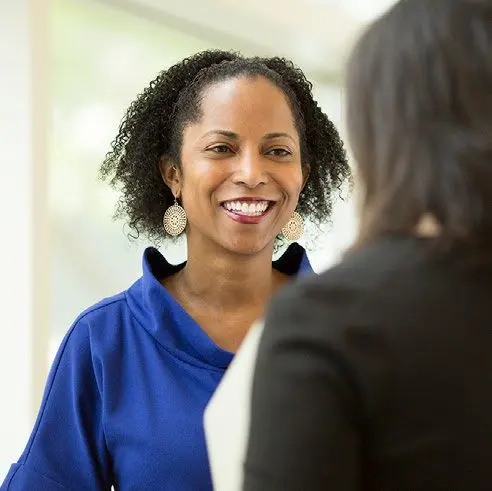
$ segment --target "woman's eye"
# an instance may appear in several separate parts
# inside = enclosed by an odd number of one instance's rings
[[[286,157],[291,155],[291,152],[285,149],[281,148],[276,148],[269,151],[268,154],[278,157]]]
[[[208,150],[213,152],[216,153],[226,153],[231,151],[229,147],[226,145],[215,145],[217,146],[210,147]]]

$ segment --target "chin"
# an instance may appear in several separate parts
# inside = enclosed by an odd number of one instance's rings
[[[265,250],[265,248],[273,248],[273,243],[274,239],[267,240],[237,239],[238,240],[233,240],[223,244],[223,247],[227,250],[233,253],[244,255],[252,255],[257,254]]]

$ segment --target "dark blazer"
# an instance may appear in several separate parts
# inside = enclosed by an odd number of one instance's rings
[[[492,265],[485,261],[479,269],[466,265],[466,254],[435,255],[430,253],[431,239],[393,237],[378,241],[351,254],[341,264],[319,276],[298,283],[282,291],[271,305],[260,345],[253,387],[250,436],[245,467],[244,491],[488,491],[492,490]]]

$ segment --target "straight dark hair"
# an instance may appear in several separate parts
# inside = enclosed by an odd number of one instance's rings
[[[492,0],[401,0],[383,16],[370,26],[357,43],[349,60],[347,72],[347,122],[349,138],[357,165],[356,177],[360,180],[362,190],[359,234],[355,247],[384,235],[411,233],[424,215],[433,215],[440,227],[439,241],[451,246],[458,243],[489,248],[492,244]]]

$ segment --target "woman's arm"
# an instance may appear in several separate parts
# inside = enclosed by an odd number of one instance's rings
[[[27,445],[19,461],[12,466],[2,486],[0,491],[51,491],[68,489],[86,491],[111,489],[111,468],[109,455],[106,448],[102,419],[102,399],[98,387],[92,361],[89,331],[82,317],[72,328],[66,336],[53,363],[36,423]]]

